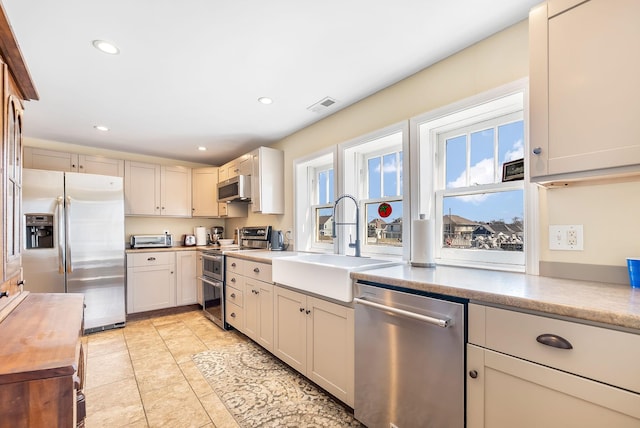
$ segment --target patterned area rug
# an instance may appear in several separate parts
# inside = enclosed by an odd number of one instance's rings
[[[362,427],[348,410],[323,391],[257,345],[248,342],[226,346],[194,355],[192,359],[241,427]]]

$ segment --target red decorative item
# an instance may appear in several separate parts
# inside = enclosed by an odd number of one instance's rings
[[[380,217],[385,218],[390,216],[392,212],[392,208],[390,204],[386,203],[381,203],[378,208],[378,213]]]

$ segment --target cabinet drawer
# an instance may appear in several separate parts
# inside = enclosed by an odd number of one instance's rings
[[[149,252],[147,253],[141,253],[129,254],[128,262],[130,262],[130,266],[138,267],[139,266],[146,266],[163,265],[170,264],[174,263],[174,252]]]
[[[231,273],[231,272],[239,274],[242,274],[243,272],[244,265],[245,261],[241,259],[228,257],[226,259],[226,270],[227,274]]]
[[[225,298],[226,296],[225,304],[230,302],[240,307],[244,307],[244,292],[234,287],[228,286],[225,289]]]
[[[244,331],[244,309],[233,303],[228,302],[225,306],[225,314],[226,322],[241,331]]]
[[[640,366],[637,359],[640,354],[640,335],[562,320],[489,307],[487,307],[485,314],[486,347],[531,361],[640,393]],[[541,335],[550,335],[563,338],[571,344],[572,349],[563,349],[543,344],[538,341]]]
[[[244,276],[255,279],[265,282],[272,283],[272,267],[270,264],[250,261],[245,261],[244,268]]]

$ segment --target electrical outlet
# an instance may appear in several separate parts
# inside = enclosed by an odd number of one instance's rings
[[[583,236],[583,225],[549,225],[549,250],[560,250],[581,251],[584,249]]]

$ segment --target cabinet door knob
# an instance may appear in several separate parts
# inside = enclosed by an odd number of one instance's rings
[[[233,318],[237,317],[236,316],[236,315],[234,312],[229,315]]]
[[[0,293],[0,298],[5,297],[9,297],[9,292],[7,291],[3,291],[1,292]]]
[[[305,311],[307,315],[310,314],[311,310],[307,310]]]
[[[230,282],[235,283],[236,282],[236,278],[234,277],[233,276],[230,280]]]
[[[236,297],[235,293],[232,293],[230,296],[230,297],[235,299]]]
[[[299,310],[300,312],[304,312],[306,310],[302,307],[300,307]]]
[[[469,376],[474,379],[476,379],[478,376],[478,372],[476,370],[473,370],[469,371]]]
[[[259,273],[260,272],[259,268],[256,267],[256,269],[255,267],[253,271],[256,273]]]
[[[540,147],[535,147],[532,151],[532,153],[536,155],[540,155],[542,152],[542,148]]]
[[[236,263],[234,262],[230,265],[234,268],[236,267]]]
[[[154,261],[157,259],[154,257],[148,257],[147,260],[150,261]]]

